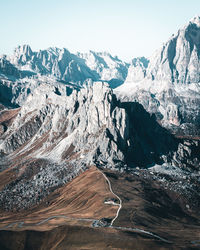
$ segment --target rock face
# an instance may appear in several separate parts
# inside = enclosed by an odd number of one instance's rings
[[[156,114],[158,120],[160,120],[165,127],[170,129],[175,133],[199,136],[200,132],[200,113],[199,109],[200,101],[200,80],[199,76],[200,68],[199,51],[200,39],[200,17],[194,17],[184,28],[179,30],[177,34],[172,36],[159,50],[157,50],[149,60],[149,63],[144,63],[140,61],[137,61],[130,66],[128,71],[128,75],[124,84],[117,89],[116,92],[122,99],[134,100],[140,102],[148,112]]]
[[[22,106],[25,102],[29,94],[33,93],[36,88],[43,84],[47,83],[47,85],[49,85],[54,86],[57,92],[57,94],[63,95],[67,95],[71,93],[74,89],[80,89],[80,87],[74,84],[59,81],[54,78],[43,76],[30,77],[18,78],[17,79],[12,77],[7,76],[3,76],[1,77],[0,78],[0,103],[9,108]]]
[[[147,78],[152,79],[159,81],[164,81],[164,80],[177,83],[200,83],[200,76],[199,72],[200,64],[199,59],[200,47],[199,49],[200,41],[200,17],[196,17],[190,21],[184,28],[179,30],[177,34],[172,36],[167,43],[164,44],[162,48],[155,53],[150,60],[150,63],[147,72]]]
[[[84,88],[79,91],[74,90],[70,96],[64,95],[59,95],[55,87],[50,84],[42,84],[30,94],[23,106],[19,109],[16,117],[6,128],[1,131],[1,139],[0,143],[1,161],[0,166],[2,171],[8,168],[8,172],[14,167],[16,174],[16,179],[8,185],[6,185],[0,195],[1,204],[5,204],[4,208],[9,210],[14,208],[18,209],[25,208],[36,204],[53,190],[67,182],[91,165],[96,164],[107,166],[111,168],[120,168],[125,160],[123,152],[127,146],[127,141],[129,136],[126,124],[127,115],[124,109],[119,108],[115,97],[107,86],[99,82],[92,87]],[[3,128],[8,124],[8,116],[5,112],[11,112],[3,109],[0,120]]]
[[[28,145],[26,145],[26,150],[32,147],[34,143],[38,143],[38,140],[48,133],[48,139],[34,152],[34,156],[61,161],[65,155],[67,150],[75,147],[77,152],[79,152],[79,158],[86,158],[91,164],[94,163],[95,154],[102,153],[102,160],[114,166],[114,159],[123,161],[124,157],[120,149],[121,144],[126,145],[129,136],[126,124],[127,115],[124,109],[120,109],[117,105],[117,101],[112,93],[112,90],[102,83],[98,82],[92,88],[83,88],[78,93],[75,89],[70,96],[66,96],[58,95],[54,86],[44,84],[37,88],[33,94],[29,96],[9,130],[5,133],[1,147],[5,154],[10,154],[22,146],[31,139]]]
[[[150,116],[139,103],[120,102],[107,85],[101,82],[96,82],[93,86],[81,89],[80,91],[74,90],[70,96],[59,93],[55,86],[48,84],[42,84],[36,88],[33,94],[30,94],[14,120],[2,135],[0,148],[4,155],[11,155],[16,156],[16,150],[18,155],[26,154],[30,151],[32,157],[48,159],[58,162],[65,160],[69,152],[75,152],[77,160],[88,165],[95,164],[103,164],[111,168],[119,168],[125,165],[134,166],[140,165],[145,167],[155,161],[159,162],[166,161],[165,156],[177,151],[180,141],[176,139],[172,136],[156,122],[155,116]],[[176,117],[176,110],[173,110],[169,112],[174,112]],[[156,143],[153,139],[157,137]],[[3,110],[2,115],[6,112]]]

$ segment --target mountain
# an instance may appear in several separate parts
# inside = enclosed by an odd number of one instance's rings
[[[199,59],[200,31],[200,17],[195,17],[185,26],[179,30],[177,34],[172,36],[167,43],[165,43],[163,47],[152,56],[150,66],[147,73],[147,77],[154,79],[158,81],[162,79],[162,80],[170,81],[173,83],[184,83],[188,84],[193,83],[200,83],[199,73],[199,69],[200,65],[199,63]]]
[[[200,17],[196,17],[174,35],[158,50],[149,58],[149,62],[136,61],[132,63],[128,70],[128,74],[124,84],[119,87],[115,92],[122,98],[126,98],[129,100],[135,100],[141,103],[148,112],[156,114],[158,120],[167,128],[181,135],[192,135],[199,136],[200,132],[200,113],[199,109],[200,101],[200,80],[199,76],[200,68],[199,50],[200,40]]]
[[[58,79],[82,85],[86,79],[109,81],[111,81],[111,84],[116,87],[126,79],[128,64],[120,60],[116,57],[112,57],[109,53],[103,52],[95,52],[91,51],[88,53],[77,53],[76,55],[71,53],[65,48],[61,49],[57,48],[50,48],[46,50],[41,50],[38,52],[33,52],[29,45],[23,45],[16,48],[13,55],[9,58],[10,62],[18,68],[22,70],[29,70],[44,75],[53,76]],[[115,81],[116,81],[116,86],[114,85]]]
[[[10,57],[10,62],[20,69],[23,70],[27,70],[32,71],[38,74],[52,76],[56,77],[57,79],[64,80],[69,82],[73,82],[82,83],[88,78],[95,79],[95,72],[93,72],[85,65],[84,61],[82,61],[75,55],[70,53],[67,49],[51,48],[45,50],[41,50],[38,52],[33,52],[29,45],[24,45],[16,48],[14,52],[13,56]]]

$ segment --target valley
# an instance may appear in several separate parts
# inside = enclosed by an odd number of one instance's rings
[[[198,241],[200,233],[200,222],[195,211],[199,207],[188,209],[185,205],[185,201],[182,197],[174,198],[178,193],[162,188],[159,181],[154,181],[150,178],[151,174],[147,172],[142,176],[138,176],[138,172],[120,175],[116,172],[106,170],[103,174],[93,166],[77,177],[65,187],[58,189],[38,206],[26,212],[25,211],[14,213],[2,213],[1,224],[0,239],[1,245],[7,249],[11,249],[13,242],[5,241],[6,237],[12,237],[17,249],[23,246],[26,250],[28,246],[33,247],[31,238],[37,236],[37,240],[34,244],[35,249],[42,249],[42,245],[49,246],[49,249],[65,249],[65,243],[75,249],[81,246],[91,250],[96,245],[101,249],[111,249],[122,244],[127,249],[132,249],[133,245],[145,250],[149,246],[161,249],[176,249],[180,247],[182,249],[198,249]],[[107,177],[112,188],[113,192],[118,194],[122,200],[122,205],[118,215],[118,206],[104,204],[106,199],[111,198],[115,198],[111,192],[107,181]],[[104,219],[102,218],[114,219],[111,227],[101,223],[97,228],[92,226],[94,221]],[[89,238],[91,234],[90,243],[84,240],[85,237]],[[50,239],[48,239],[50,234],[54,234],[57,236]],[[107,237],[102,243],[101,237],[105,237],[105,233]],[[120,236],[120,243],[116,240]],[[80,240],[76,239],[80,236]]]

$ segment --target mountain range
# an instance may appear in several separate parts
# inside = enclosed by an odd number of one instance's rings
[[[168,200],[177,195],[181,196],[180,201],[173,202],[179,207],[182,215],[187,216],[188,223],[195,220],[199,226],[199,206],[200,126],[200,17],[195,17],[174,35],[169,40],[149,58],[141,57],[133,59],[130,64],[112,56],[108,52],[70,53],[67,49],[51,48],[34,53],[28,44],[17,47],[12,56],[0,56],[0,168],[2,185],[0,191],[0,202],[2,211],[12,212],[30,210],[40,205],[44,200],[48,203],[48,197],[75,180],[94,167],[103,171],[109,171],[112,181],[116,184],[114,176],[121,182],[120,173],[130,175],[122,182],[126,184],[130,177],[135,175],[142,184],[147,178],[153,191],[155,182],[162,191],[159,205],[155,209],[164,208],[163,202]],[[169,215],[170,220],[174,215],[174,210]],[[145,195],[144,204],[148,200]],[[124,197],[123,202],[127,203]]]

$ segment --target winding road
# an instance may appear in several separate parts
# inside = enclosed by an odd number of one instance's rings
[[[75,218],[63,215],[54,215],[56,216],[52,216],[45,219],[37,223],[32,223],[34,224],[28,225],[28,226],[38,226],[43,224],[49,221],[50,220],[58,218],[64,218],[72,220],[80,221],[84,221],[93,222],[94,220],[95,219],[85,218]],[[20,222],[16,222],[8,224],[8,225],[1,228],[0,229],[0,230],[4,230],[5,229],[10,228],[15,225],[17,225],[17,228],[21,228],[24,226],[22,225],[27,226],[27,225],[23,225],[25,224],[24,221],[18,221]]]
[[[118,199],[120,203],[118,205],[119,207],[117,211],[116,215],[111,222],[110,226],[112,226],[114,222],[118,217],[120,211],[122,207],[122,201],[120,197],[116,194],[113,192],[110,181],[109,180],[105,174],[101,171],[99,170],[102,174],[106,180],[109,186],[110,191],[116,198],[117,196],[117,200]]]
[[[112,221],[111,222],[110,227],[117,229],[126,230],[147,234],[164,242],[168,243],[172,243],[172,242],[165,239],[157,235],[147,231],[137,228],[120,227],[113,226],[114,221],[118,218],[120,210],[121,210],[122,206],[122,201],[120,197],[116,194],[113,192],[110,181],[109,180],[105,174],[101,171],[99,170],[102,174],[106,180],[109,186],[110,192],[116,197],[117,197],[120,203],[118,205],[119,207],[117,211],[116,215]]]

